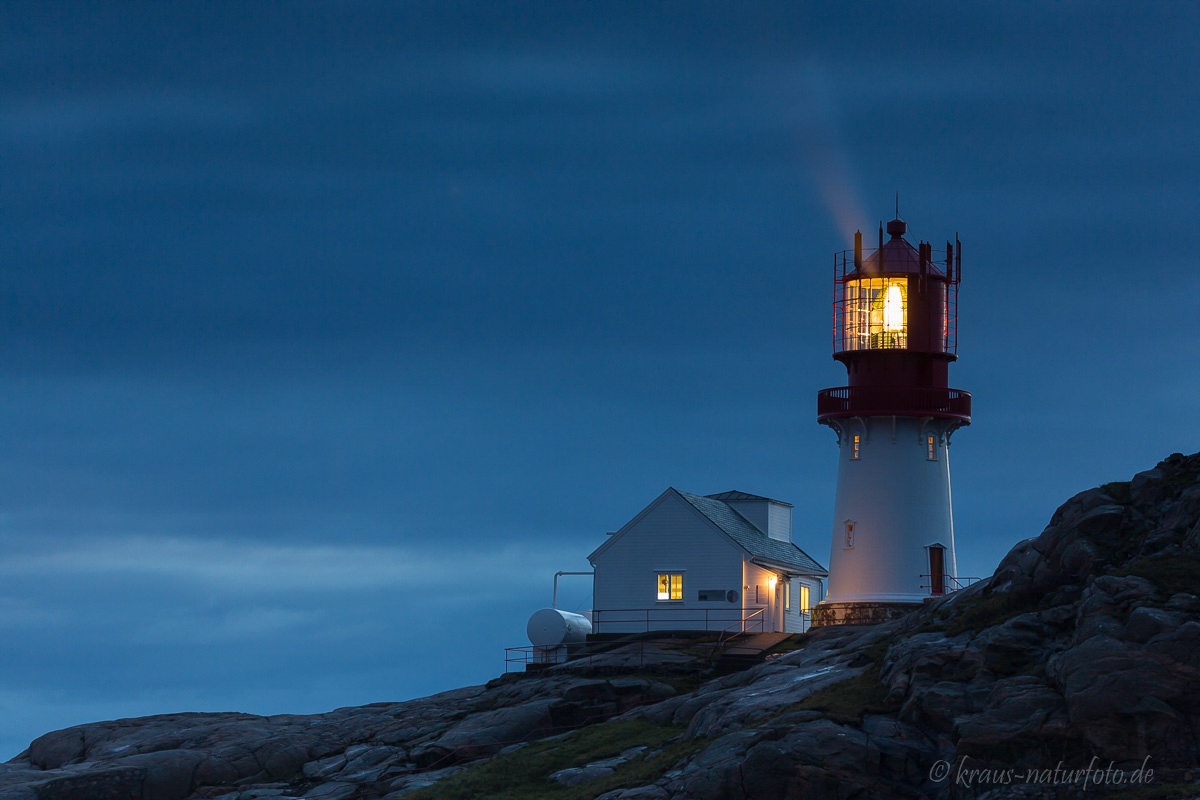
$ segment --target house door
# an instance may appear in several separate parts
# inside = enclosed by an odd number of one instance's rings
[[[929,546],[930,582],[931,595],[940,596],[945,594],[944,548],[939,545]]]
[[[774,604],[774,612],[772,616],[773,622],[773,632],[784,632],[786,624],[785,615],[786,611],[784,598],[785,590],[785,580],[779,580],[776,584],[773,598]]]

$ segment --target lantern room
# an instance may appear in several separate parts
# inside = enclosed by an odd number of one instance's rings
[[[935,253],[931,244],[923,242],[915,247],[903,238],[908,226],[903,220],[895,219],[886,225],[890,238],[885,244],[883,226],[879,232],[879,248],[864,254],[861,231],[855,234],[855,250],[835,253],[834,342],[835,358],[844,353],[885,350],[902,350],[940,354],[953,361],[956,345],[958,268],[961,263],[958,243],[947,242],[945,251]]]
[[[884,240],[884,227],[880,225],[878,248],[864,251],[862,233],[856,233],[854,249],[834,254],[834,358],[846,365],[849,386],[821,391],[818,399],[819,417],[909,413],[953,417],[965,423],[970,421],[970,395],[948,388],[948,364],[956,358],[957,330],[957,295],[961,266],[961,245],[957,240],[936,251],[928,241],[912,245],[904,238],[907,224],[897,217],[885,226],[890,239]]]

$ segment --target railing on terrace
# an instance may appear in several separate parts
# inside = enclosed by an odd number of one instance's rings
[[[935,575],[931,573],[918,576],[922,579],[921,589],[929,589],[932,596],[942,596],[964,588],[980,580],[978,577],[958,577],[945,574],[941,575],[940,587],[934,579]]]
[[[733,636],[748,632],[747,627],[747,622],[757,616],[759,618],[751,624],[757,627],[757,632],[763,632],[763,620],[765,619],[764,608],[759,608],[751,614],[723,629],[718,639],[717,645],[718,649],[725,641]]]
[[[647,639],[622,639],[590,641],[552,646],[526,646],[505,648],[506,673],[517,667],[529,672],[530,667],[540,668],[568,662],[589,666],[599,657],[613,655],[623,661],[622,666],[645,667]],[[652,619],[653,623],[703,622],[710,627],[676,628],[676,630],[707,631],[718,636],[715,641],[699,642],[695,646],[711,647],[714,655],[729,640],[736,636],[763,632],[766,608],[742,609],[751,613],[739,617],[723,627],[717,627],[729,618],[717,619],[717,610],[710,609],[708,614],[703,614],[704,609],[676,609],[675,611],[695,611],[695,617],[684,620],[676,616]],[[669,629],[657,627],[634,631],[621,631],[635,636],[655,630],[667,633]],[[636,612],[657,611],[661,609],[626,609],[609,611],[632,611]],[[737,609],[721,609],[726,616]],[[642,624],[645,617],[639,617],[635,622]]]
[[[583,642],[552,647],[530,645],[526,646],[505,648],[506,673],[518,667],[528,672],[530,667],[544,667],[569,662],[591,665],[597,657],[618,650],[628,666],[645,667],[645,641],[601,641],[599,642]]]
[[[952,388],[855,386],[823,389],[818,393],[817,410],[818,421],[823,421],[830,418],[862,416],[922,416],[957,419],[969,424],[971,416],[971,396],[969,392]]]
[[[764,607],[756,607],[699,609],[660,607],[635,609],[597,609],[592,611],[592,633],[621,633],[648,632],[652,630],[708,630],[725,632],[738,625],[738,632],[764,632]],[[604,626],[609,626],[610,630],[606,631]]]

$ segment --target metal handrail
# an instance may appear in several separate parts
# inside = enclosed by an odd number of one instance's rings
[[[703,623],[704,628],[693,628],[703,630],[725,630],[725,628],[713,628],[711,624],[728,622],[734,625],[742,624],[747,620],[763,612],[765,607],[754,607],[701,609],[697,608],[663,608],[593,609],[591,613],[593,633],[602,633],[601,626],[606,621],[610,624],[642,624],[645,632],[652,631],[651,624],[659,625],[663,623]],[[602,619],[603,615],[632,615],[631,618]],[[662,616],[665,614],[691,614],[696,616]],[[728,616],[737,614],[736,619]]]
[[[967,587],[981,579],[977,577],[960,577],[943,574],[942,577],[943,592],[933,592],[933,581],[934,573],[919,574],[921,579],[928,579],[928,583],[922,583],[920,589],[930,589],[933,596],[942,596]],[[952,583],[954,588],[950,588]]]
[[[739,621],[734,623],[723,630],[718,638],[717,645],[713,652],[717,653],[726,639],[736,633],[746,633],[746,621],[764,612],[766,608],[759,608],[748,616]],[[765,614],[757,622],[759,628],[758,632],[762,634],[765,620]],[[740,624],[742,630],[734,632],[731,629]]]
[[[583,642],[553,646],[526,646],[505,648],[506,673],[510,671],[510,665],[522,665],[527,668],[530,664],[548,665],[585,660],[590,664],[594,657],[620,647],[637,644],[638,648],[638,667],[644,666],[645,652],[644,641],[619,643],[609,642]]]
[[[531,645],[505,648],[505,672],[510,671],[512,665],[520,665],[526,668],[531,664],[548,665],[583,661],[589,665],[597,656],[622,647],[626,647],[636,642],[588,641],[554,646],[539,646]],[[762,633],[765,626],[765,606],[752,609],[746,608],[741,610],[752,612],[738,618],[722,629],[711,629],[718,633],[718,641],[712,646],[715,655],[726,640],[735,635],[746,633]],[[645,640],[638,640],[638,667],[645,666]],[[607,611],[653,611],[658,609],[610,609]],[[684,611],[700,612],[706,609],[678,609]],[[689,621],[676,619],[658,621]],[[732,612],[732,608],[719,611]]]

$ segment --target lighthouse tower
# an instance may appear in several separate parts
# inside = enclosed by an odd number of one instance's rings
[[[861,232],[856,234],[854,250],[835,254],[834,358],[846,365],[849,385],[818,392],[818,421],[837,432],[839,452],[836,498],[827,596],[813,611],[813,625],[881,622],[903,615],[925,601],[957,588],[948,450],[952,432],[970,423],[971,397],[966,391],[948,388],[948,365],[956,359],[957,295],[962,257],[957,239],[937,252],[926,242],[915,247],[905,240],[906,222],[896,218],[887,224],[888,241],[881,225],[877,250],[864,252]]]

